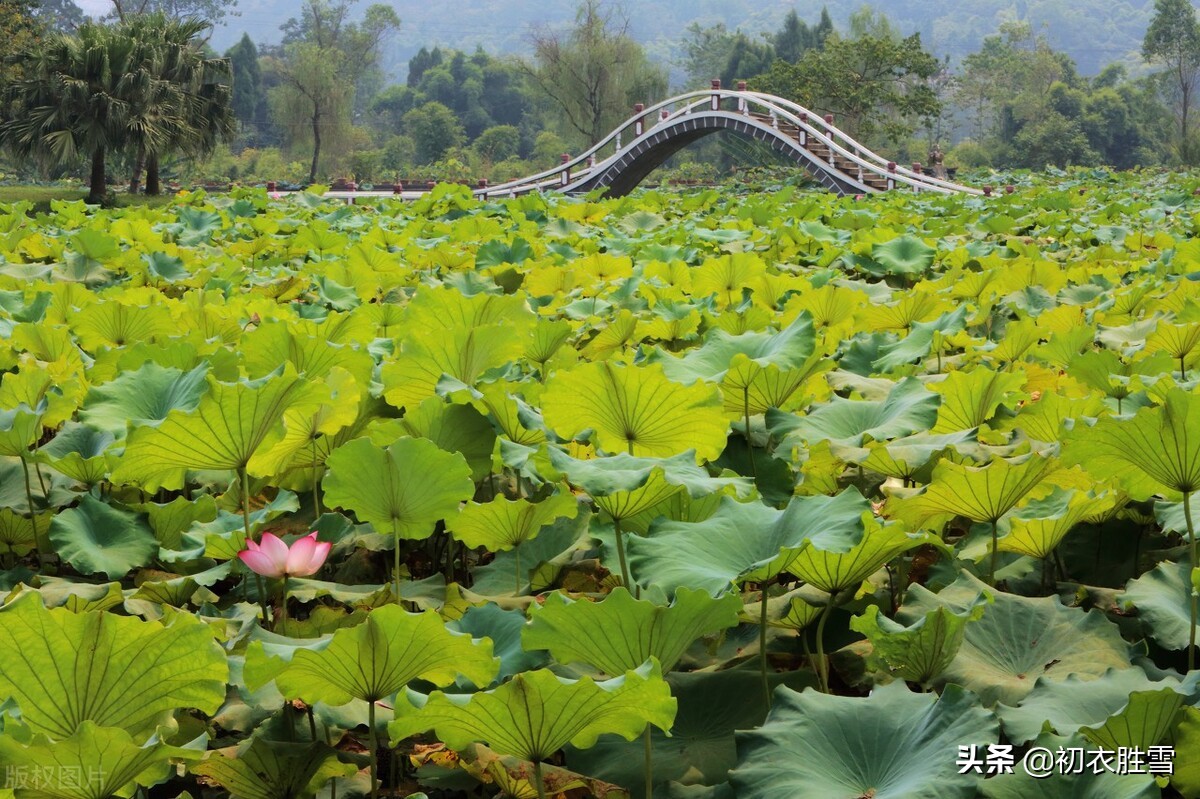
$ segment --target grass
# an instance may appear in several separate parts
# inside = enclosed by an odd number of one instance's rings
[[[69,201],[82,200],[88,195],[86,189],[79,189],[30,185],[9,185],[0,187],[0,204],[14,203],[24,201],[40,204],[48,205],[52,200],[65,200]],[[115,195],[119,207],[142,205],[158,207],[169,204],[174,193],[168,192],[158,196],[130,195],[122,192]]]

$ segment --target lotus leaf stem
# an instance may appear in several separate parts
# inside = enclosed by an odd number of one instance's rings
[[[547,799],[545,791],[542,765],[540,761],[536,759],[533,761],[534,779],[534,785],[538,799]]]
[[[1189,604],[1190,618],[1189,643],[1187,659],[1187,668],[1189,673],[1195,668],[1196,634],[1197,623],[1200,616],[1200,600],[1194,587],[1191,587],[1190,572],[1186,581],[1189,588]],[[1189,563],[1190,569],[1200,568],[1197,559],[1197,544],[1190,506],[1190,492],[1183,492],[1183,503],[1189,541]]]

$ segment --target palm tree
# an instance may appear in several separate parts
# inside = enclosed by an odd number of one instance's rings
[[[147,117],[156,116],[149,128],[160,129],[164,137],[140,137],[130,145],[135,148],[135,166],[130,185],[130,192],[137,192],[142,170],[146,169],[146,194],[158,194],[160,190],[158,167],[160,155],[175,151],[193,157],[205,156],[222,140],[233,136],[235,119],[232,110],[231,66],[227,58],[207,58],[200,35],[209,27],[209,23],[196,19],[175,20],[159,14],[131,18],[124,24],[128,34],[145,45],[145,63],[152,64],[158,78],[170,86],[172,100],[168,107],[158,104],[147,108]]]
[[[148,110],[172,105],[172,87],[156,75],[155,65],[147,61],[144,47],[120,28],[86,23],[73,35],[57,33],[45,38],[37,48],[15,56],[22,66],[22,77],[5,90],[4,116],[0,119],[0,141],[18,155],[57,165],[73,162],[81,155],[91,158],[88,201],[96,204],[104,199],[106,182],[106,157],[136,138],[163,147],[167,138],[167,129],[156,121],[159,114]]]

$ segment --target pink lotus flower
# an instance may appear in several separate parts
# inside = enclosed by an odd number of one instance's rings
[[[259,575],[270,578],[293,577],[306,577],[315,574],[325,562],[331,548],[331,543],[317,541],[317,531],[299,539],[290,548],[277,536],[269,532],[263,534],[259,543],[247,540],[245,549],[237,554],[246,566]]]

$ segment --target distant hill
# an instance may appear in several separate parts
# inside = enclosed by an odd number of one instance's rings
[[[884,12],[901,31],[921,33],[923,41],[935,54],[957,60],[977,49],[984,36],[994,33],[1001,22],[1010,19],[1027,20],[1047,36],[1053,46],[1070,54],[1084,74],[1093,74],[1114,60],[1138,65],[1140,46],[1153,9],[1152,0],[880,0],[871,6]],[[452,0],[451,4],[418,0],[390,0],[403,23],[386,60],[390,71],[400,77],[408,60],[421,46],[438,45],[470,50],[480,44],[493,53],[517,53],[527,50],[529,30],[536,25],[567,25],[573,18],[576,0]],[[778,0],[630,0],[625,4],[633,33],[659,59],[670,64],[677,49],[675,45],[692,22],[708,25],[723,22],[729,27],[754,32],[776,29],[789,9],[795,7],[802,18],[815,21],[826,3],[836,25],[844,25],[853,8],[849,3]],[[256,42],[277,42],[280,24],[296,12],[293,0],[239,0],[240,15],[213,36],[213,44],[222,49],[234,43],[246,30]],[[360,9],[372,1],[361,0]]]

